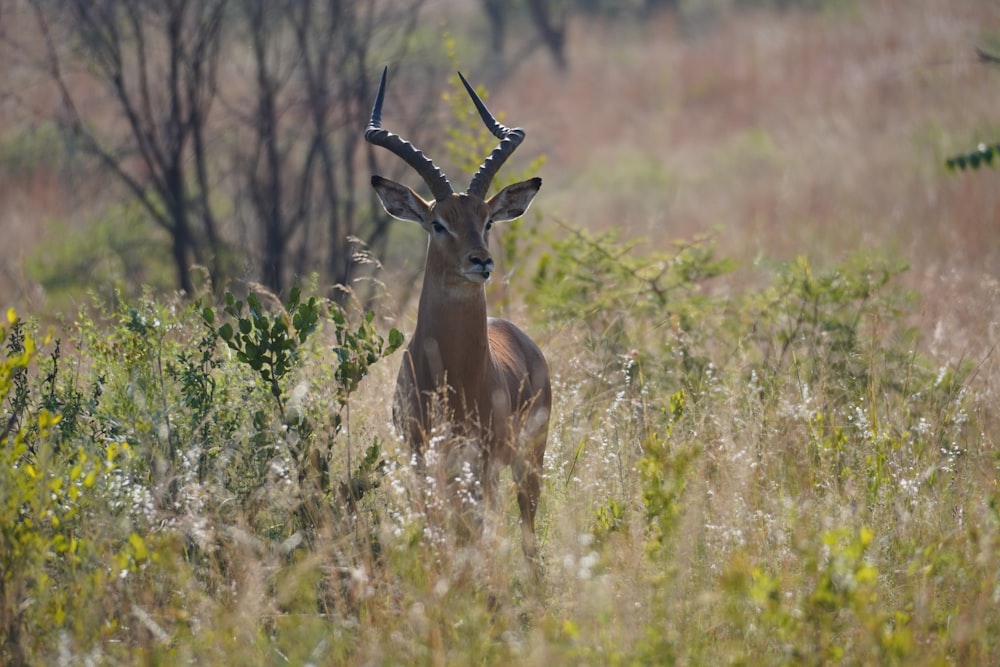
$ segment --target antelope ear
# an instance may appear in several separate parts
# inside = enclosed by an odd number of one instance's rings
[[[415,222],[426,228],[427,227],[431,205],[408,187],[377,175],[372,175],[371,183],[388,215],[398,219]]]
[[[490,217],[495,222],[514,220],[522,216],[527,210],[531,203],[533,198],[540,188],[542,181],[539,177],[512,184],[504,188],[486,202],[490,210]]]

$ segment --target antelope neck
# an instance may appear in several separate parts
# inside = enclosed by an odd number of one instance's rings
[[[421,295],[413,343],[436,341],[436,349],[431,354],[440,355],[438,359],[426,359],[433,366],[441,365],[431,371],[446,372],[450,384],[454,387],[459,378],[470,379],[487,371],[489,354],[485,292],[483,287],[470,284],[464,288],[450,290],[447,295],[425,288]],[[430,351],[433,346],[425,345],[424,350]]]

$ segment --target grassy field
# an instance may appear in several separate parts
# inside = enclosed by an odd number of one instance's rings
[[[545,575],[534,584],[520,554],[515,501],[506,475],[501,510],[481,544],[458,544],[437,495],[415,486],[388,408],[398,361],[389,327],[411,328],[413,304],[401,302],[390,265],[373,321],[308,296],[284,305],[263,294],[260,321],[205,294],[198,305],[158,293],[111,304],[80,297],[70,311],[54,314],[30,271],[31,258],[55,243],[52,219],[79,229],[89,213],[56,172],[6,163],[0,185],[0,293],[7,295],[0,374],[0,662],[15,664],[996,664],[1000,659],[1000,552],[998,293],[1000,171],[947,172],[944,158],[1000,136],[996,103],[1000,69],[978,63],[973,48],[996,43],[1000,4],[978,0],[831,2],[818,11],[726,11],[714,17],[657,15],[642,23],[577,20],[569,26],[569,72],[559,72],[538,51],[491,94],[490,105],[529,132],[509,172],[544,154],[544,185],[525,223],[504,233],[507,278],[491,288],[496,308],[531,332],[549,358],[555,397],[539,521]],[[224,328],[289,342],[293,363],[265,378]],[[477,33],[454,24],[459,61]]]

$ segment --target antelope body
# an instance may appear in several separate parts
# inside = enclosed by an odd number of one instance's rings
[[[516,219],[526,211],[542,183],[539,177],[516,183],[485,199],[495,173],[524,138],[524,130],[507,128],[498,123],[463,76],[459,74],[482,118],[500,143],[475,174],[466,193],[456,193],[443,173],[413,145],[381,128],[381,111],[387,82],[384,70],[365,140],[390,150],[417,171],[432,191],[434,201],[427,201],[410,188],[376,175],[371,181],[386,211],[393,217],[419,223],[429,235],[416,327],[405,351],[398,376],[393,409],[395,421],[421,465],[431,434],[445,425],[449,440],[464,439],[473,441],[477,453],[474,473],[490,505],[495,502],[500,467],[511,465],[520,510],[523,551],[530,562],[537,562],[534,520],[538,504],[551,401],[549,372],[544,356],[530,337],[509,321],[487,317],[485,286],[495,266],[486,241],[493,223]]]

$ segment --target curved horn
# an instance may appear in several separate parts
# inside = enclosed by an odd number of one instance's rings
[[[494,136],[500,139],[500,143],[484,161],[470,183],[467,193],[484,199],[494,177],[500,168],[525,138],[524,130],[520,128],[508,128],[498,122],[460,71],[458,74],[467,91],[472,99],[484,123]]]
[[[437,201],[442,201],[454,193],[454,189],[443,172],[426,156],[412,144],[399,136],[381,128],[382,107],[384,99],[387,75],[387,66],[383,71],[379,87],[369,123],[365,133],[365,139],[370,143],[387,149],[402,159],[418,173],[430,188],[433,195]]]

